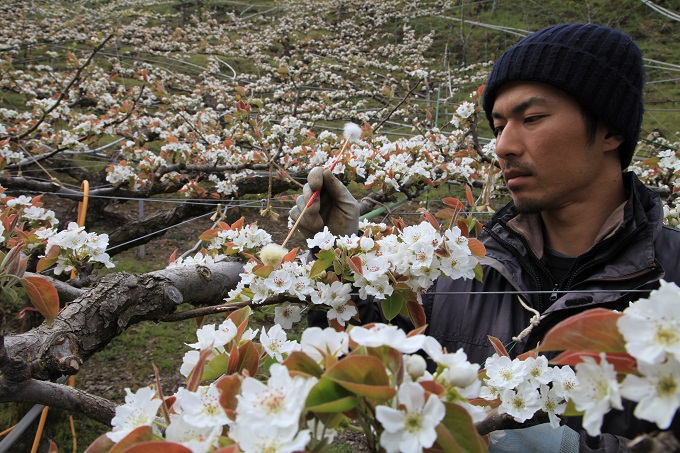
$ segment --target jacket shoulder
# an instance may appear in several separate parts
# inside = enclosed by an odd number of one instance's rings
[[[680,230],[667,226],[663,226],[655,242],[655,254],[657,259],[663,268],[665,273],[664,280],[674,282],[680,286]]]

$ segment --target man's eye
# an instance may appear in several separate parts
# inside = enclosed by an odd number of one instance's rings
[[[496,137],[498,137],[501,133],[503,129],[503,127],[501,126],[496,126],[498,127],[494,127],[493,132]]]
[[[524,123],[532,123],[538,121],[543,116],[529,116],[531,117],[526,117],[524,121],[526,122]]]

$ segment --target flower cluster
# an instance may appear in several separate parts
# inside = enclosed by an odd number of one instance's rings
[[[74,222],[70,222],[67,229],[57,232],[52,229],[41,229],[35,233],[42,239],[46,239],[47,243],[42,267],[47,267],[56,263],[54,270],[55,275],[79,269],[88,263],[98,263],[108,268],[115,267],[106,251],[108,244],[108,234],[87,233],[84,227],[80,227]]]
[[[153,387],[140,388],[134,395],[126,388],[125,404],[118,407],[107,437],[116,443],[144,429],[170,442],[188,447],[193,451],[206,452],[231,443],[244,452],[293,452],[322,446],[330,442],[348,417],[357,417],[370,427],[367,435],[388,452],[421,451],[436,444],[438,430],[468,428],[469,433],[454,432],[456,436],[476,437],[471,424],[483,415],[482,409],[468,402],[479,394],[478,366],[468,362],[464,352],[448,353],[432,338],[415,332],[407,335],[395,326],[380,324],[352,328],[345,332],[332,329],[309,328],[303,332],[300,342],[289,340],[278,325],[261,332],[262,348],[253,346],[252,339],[257,333],[245,329],[249,310],[238,310],[220,325],[205,326],[197,331],[198,343],[189,346],[200,350],[197,362],[181,372],[189,377],[186,388],[180,388],[173,398],[165,398]],[[445,414],[454,412],[468,421],[454,427],[442,425]],[[268,378],[264,380],[253,378],[258,366],[274,359],[269,366]],[[424,358],[419,352],[427,354],[438,366],[434,373],[427,372]],[[235,366],[234,355],[250,365]],[[156,417],[160,410],[166,421],[161,424]],[[255,357],[242,358],[249,350],[255,352]],[[212,381],[206,385],[198,385],[205,380]]]
[[[532,418],[537,411],[542,410],[548,415],[551,425],[556,428],[560,425],[559,416],[566,410],[567,400],[578,381],[572,369],[566,365],[560,368],[548,366],[548,360],[543,356],[529,357],[523,360],[519,359],[512,360],[507,356],[497,354],[487,360],[485,366],[486,377],[480,395],[483,399],[492,400],[500,399],[499,414],[507,413],[520,423]]]
[[[457,226],[441,231],[428,221],[415,225],[390,228],[383,224],[363,223],[363,235],[335,237],[326,228],[307,241],[308,247],[321,249],[314,262],[307,262],[284,249],[272,254],[269,250],[276,249],[275,245],[261,251],[259,259],[253,256],[246,265],[239,284],[230,292],[228,301],[252,301],[255,305],[275,296],[290,296],[302,302],[309,300],[314,305],[326,308],[328,320],[343,325],[358,313],[352,298],[353,287],[357,289],[359,297],[365,299],[369,297],[387,301],[391,308],[385,315],[392,319],[401,308],[404,300],[419,302],[423,291],[431,286],[435,279],[442,275],[453,279],[474,278],[479,267],[480,245],[476,239],[466,238]],[[299,319],[299,311],[287,305],[274,320],[289,327],[294,319]]]

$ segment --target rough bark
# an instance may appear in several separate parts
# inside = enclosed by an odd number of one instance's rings
[[[0,401],[30,401],[76,411],[98,420],[110,421],[113,406],[106,401],[56,384],[44,385],[38,381],[54,380],[60,376],[76,374],[83,363],[126,329],[142,321],[157,321],[175,312],[179,304],[186,303],[198,306],[221,304],[228,291],[238,283],[242,265],[235,261],[224,261],[209,266],[169,269],[138,275],[117,273],[106,276],[94,287],[84,293],[61,311],[51,327],[44,324],[25,333],[0,337]]]

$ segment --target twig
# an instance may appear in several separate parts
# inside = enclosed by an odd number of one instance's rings
[[[39,120],[31,127],[28,130],[17,136],[8,136],[0,137],[0,141],[8,138],[12,141],[19,141],[26,137],[36,130],[44,121],[47,117],[61,102],[65,97],[70,89],[79,79],[82,72],[90,63],[94,57],[115,34],[111,34],[101,42],[93,51],[83,65],[78,68],[73,78],[60,94],[60,95],[53,105],[47,110],[43,114]]]
[[[375,132],[383,126],[383,125],[392,115],[410,96],[420,84],[420,80],[418,80],[418,81],[414,86],[398,104],[390,111],[386,117],[382,120],[378,124],[373,130],[373,132]]]

